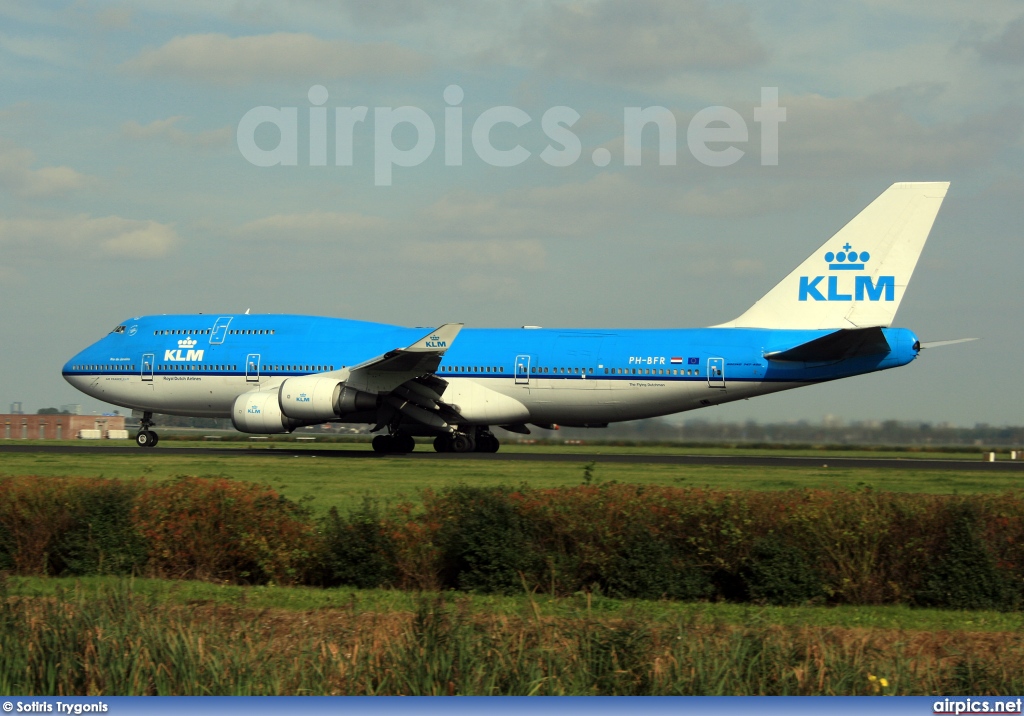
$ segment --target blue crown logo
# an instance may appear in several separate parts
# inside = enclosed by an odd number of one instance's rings
[[[829,265],[829,270],[836,271],[864,270],[866,262],[870,260],[870,254],[866,251],[859,253],[853,250],[851,244],[846,243],[838,253],[828,252],[824,255],[825,260]]]

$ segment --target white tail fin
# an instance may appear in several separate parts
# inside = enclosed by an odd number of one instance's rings
[[[720,326],[797,329],[831,329],[891,325],[948,187],[948,182],[894,183],[820,248],[741,316]]]

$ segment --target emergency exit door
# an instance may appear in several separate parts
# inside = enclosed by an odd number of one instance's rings
[[[718,357],[708,358],[707,371],[708,385],[712,388],[726,388],[724,370],[724,359]]]

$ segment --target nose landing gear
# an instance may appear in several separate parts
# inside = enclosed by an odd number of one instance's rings
[[[135,438],[136,444],[140,447],[155,447],[159,441],[159,434],[149,429],[154,425],[151,412],[145,412],[140,422],[140,429]]]

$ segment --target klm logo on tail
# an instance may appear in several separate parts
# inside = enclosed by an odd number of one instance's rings
[[[846,243],[841,251],[834,253],[830,251],[823,255],[830,272],[839,272],[827,276],[821,275],[813,277],[799,276],[799,301],[882,301],[891,302],[895,300],[895,276],[879,276],[875,283],[870,275],[853,275],[852,282],[842,272],[864,271],[866,263],[871,259],[870,254],[866,251],[859,253],[853,250],[851,244]]]

